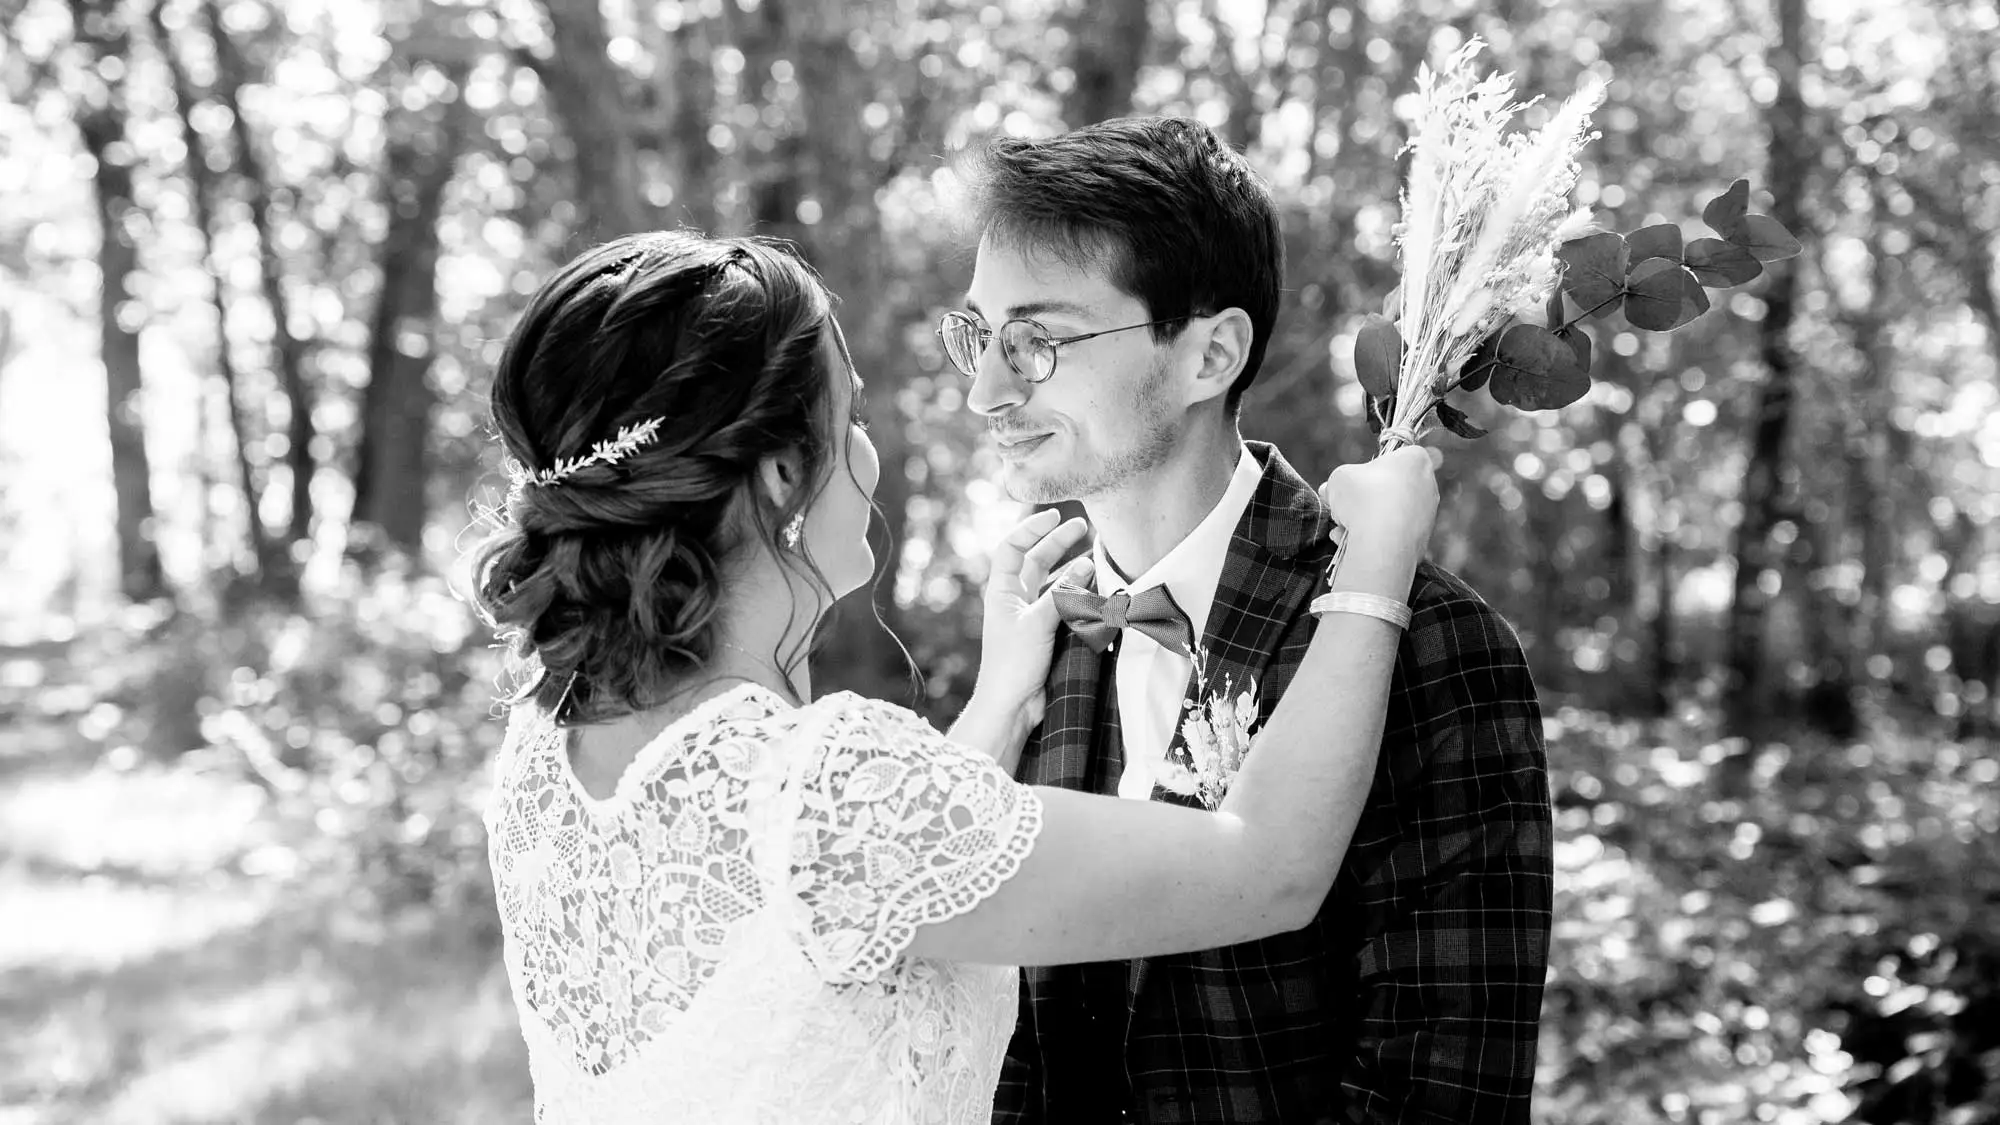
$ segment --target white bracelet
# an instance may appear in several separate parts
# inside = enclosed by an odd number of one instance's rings
[[[1408,605],[1388,597],[1355,591],[1333,591],[1319,595],[1310,603],[1309,612],[1316,616],[1337,612],[1349,612],[1380,619],[1402,629],[1407,629],[1412,619],[1412,612]]]

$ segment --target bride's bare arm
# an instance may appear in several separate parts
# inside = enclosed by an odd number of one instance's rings
[[[1026,739],[1041,718],[1043,709],[1038,699],[1012,705],[996,702],[990,697],[975,693],[947,734],[954,741],[978,749],[992,757],[1002,769],[1011,775],[1015,772]]]
[[[1054,964],[1125,958],[1218,947],[1296,929],[1311,920],[1330,888],[1356,826],[1374,770],[1400,629],[1382,621],[1342,612],[1320,621],[1301,667],[1217,812],[1037,787],[1044,809],[1042,833],[1015,875],[975,909],[948,921],[920,927],[909,951],[922,956],[991,963]],[[1397,580],[1375,584],[1407,596],[1413,560]]]
[[[1042,788],[1043,822],[1038,839],[1012,879],[958,918],[918,927],[912,953],[958,960],[1029,964],[1085,962],[1211,948],[1297,929],[1316,914],[1340,867],[1373,778],[1401,628],[1373,617],[1334,611],[1317,623],[1304,660],[1217,812]],[[1437,492],[1428,452],[1408,446],[1367,463],[1338,468],[1321,491],[1333,515],[1349,532],[1335,588],[1405,602],[1436,511]],[[1002,550],[1003,589],[1021,610],[989,622],[984,655],[1001,666],[993,682],[1038,687],[1048,664],[1007,660],[1012,651],[1039,636],[1028,626],[1054,609],[1027,599],[1052,555],[1028,523]]]

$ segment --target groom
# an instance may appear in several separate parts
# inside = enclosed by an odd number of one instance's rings
[[[997,445],[1009,494],[1033,504],[1080,500],[1095,530],[1096,593],[1132,595],[1084,612],[1058,635],[1044,720],[1020,758],[1020,780],[1131,798],[1195,803],[1171,763],[1189,761],[1178,720],[1199,697],[1193,663],[1200,659],[1208,691],[1254,683],[1260,719],[1269,717],[1305,653],[1315,620],[1307,606],[1324,588],[1330,525],[1324,505],[1273,446],[1240,439],[1237,406],[1257,375],[1279,306],[1283,243],[1271,194],[1247,163],[1199,122],[1161,118],[1113,120],[1045,141],[1000,139],[968,166],[980,246],[964,312],[946,314],[939,331]],[[1410,594],[1414,616],[1398,655],[1378,771],[1350,849],[1319,917],[1295,933],[1200,953],[1024,971],[1021,1013],[996,1101],[995,1124],[1094,1125],[1105,1123],[1527,1122],[1549,937],[1552,888],[1551,814],[1538,698],[1514,631],[1459,578],[1426,562]]]

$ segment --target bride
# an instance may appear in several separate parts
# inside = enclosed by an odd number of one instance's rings
[[[537,292],[502,355],[490,404],[515,480],[493,532],[468,555],[474,598],[522,668],[487,818],[507,970],[527,1043],[538,1122],[986,1124],[1017,1005],[1017,965],[1093,961],[1211,948],[1292,930],[1312,918],[1339,868],[1373,772],[1399,626],[1361,613],[1332,611],[1217,812],[1017,785],[1009,772],[1041,710],[1057,615],[1046,592],[1052,564],[1084,539],[1083,522],[1030,516],[998,548],[985,594],[981,668],[969,704],[946,734],[901,707],[843,692],[813,700],[804,660],[825,611],[873,573],[866,533],[879,466],[856,407],[859,384],[820,280],[779,244],[665,232],[619,239],[576,258]],[[1348,534],[1339,587],[1403,603],[1438,504],[1427,454],[1410,449],[1334,472],[1320,493]],[[1087,560],[1056,576],[1088,584]]]

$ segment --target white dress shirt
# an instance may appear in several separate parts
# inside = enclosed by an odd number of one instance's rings
[[[1123,770],[1118,783],[1119,797],[1149,800],[1178,723],[1192,665],[1189,659],[1167,649],[1138,630],[1127,629],[1120,632],[1115,660],[1115,684],[1123,741]],[[1097,592],[1105,597],[1122,590],[1136,592],[1164,585],[1190,621],[1192,642],[1198,644],[1203,637],[1231,538],[1261,479],[1263,468],[1245,447],[1222,497],[1200,523],[1151,568],[1128,582],[1113,565],[1100,538],[1093,546]]]

